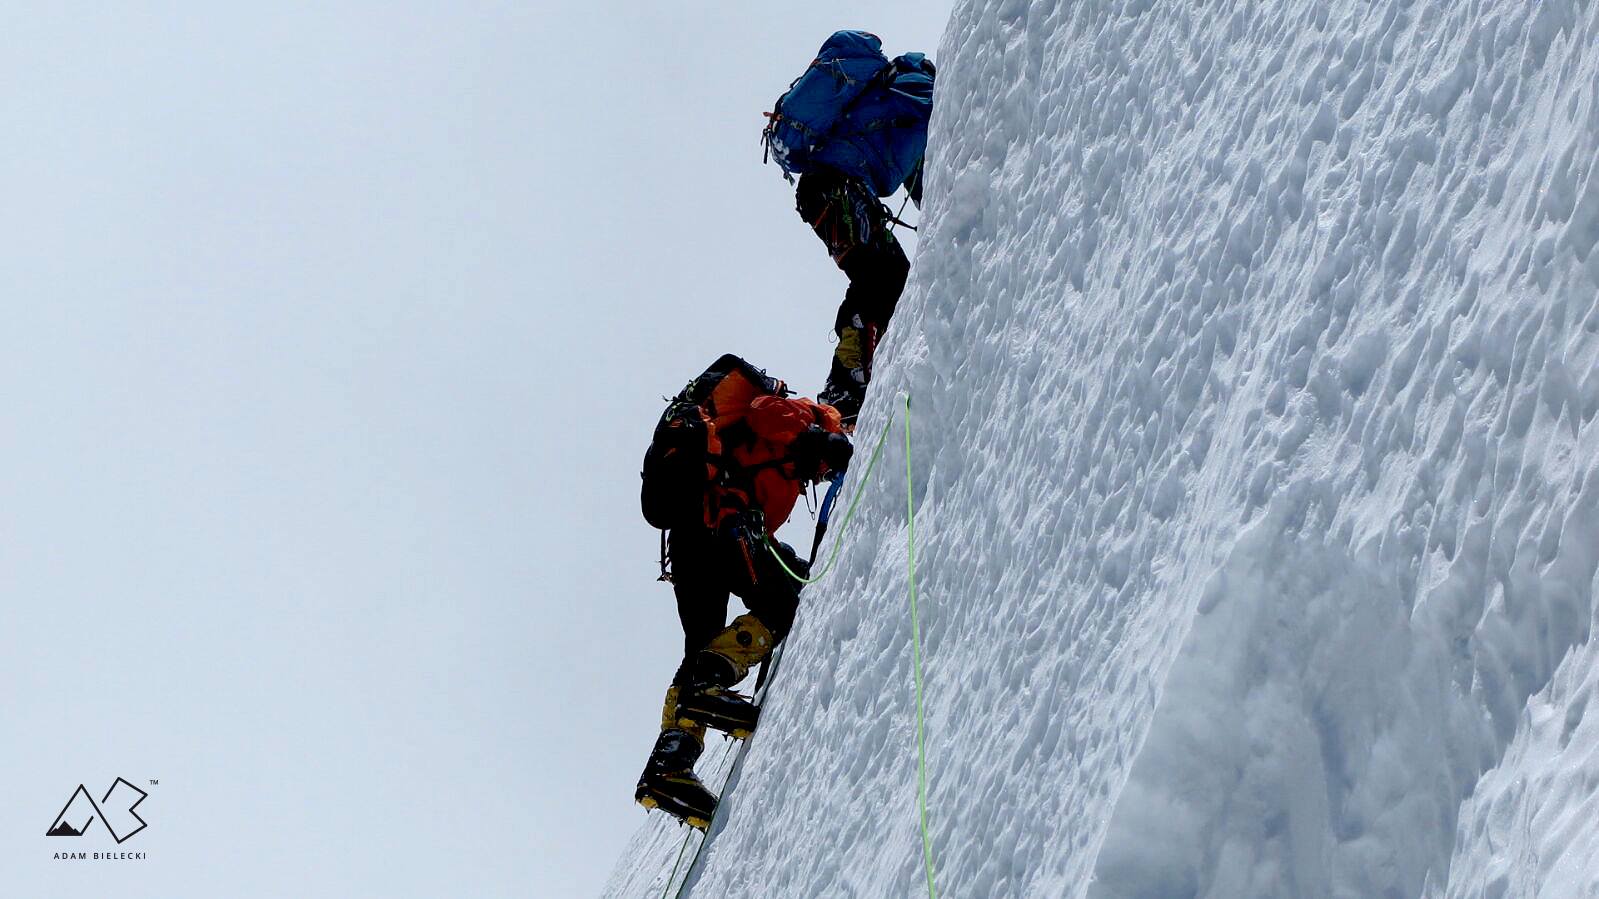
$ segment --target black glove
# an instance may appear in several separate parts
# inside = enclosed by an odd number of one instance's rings
[[[840,433],[828,433],[822,459],[828,470],[837,473],[846,472],[853,455],[853,447],[848,437]]]
[[[820,471],[824,466],[828,471],[839,472],[846,471],[853,454],[853,447],[845,435],[826,431],[813,425],[796,436],[791,446],[791,454],[802,474],[807,475]]]

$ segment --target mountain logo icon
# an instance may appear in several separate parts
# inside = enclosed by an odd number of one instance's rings
[[[47,836],[68,837],[82,837],[98,819],[119,845],[144,829],[148,824],[133,810],[148,796],[147,792],[135,786],[124,778],[118,777],[97,803],[83,784],[78,785],[46,833]]]

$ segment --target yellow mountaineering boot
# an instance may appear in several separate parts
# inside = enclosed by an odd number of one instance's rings
[[[675,723],[682,727],[712,727],[740,740],[753,734],[760,710],[748,698],[729,689],[745,677],[752,666],[762,661],[770,654],[774,641],[772,632],[756,616],[745,614],[736,618],[730,626],[714,637],[696,659],[695,682],[678,697]]]
[[[678,707],[678,724],[685,727],[693,726],[714,728],[736,739],[745,739],[752,735],[758,722],[759,708],[746,697],[727,688],[713,685],[695,685],[683,698]]]

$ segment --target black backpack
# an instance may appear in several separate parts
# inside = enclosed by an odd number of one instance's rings
[[[744,420],[753,399],[762,396],[789,396],[787,386],[734,354],[722,356],[670,401],[656,426],[641,468],[641,508],[646,522],[660,530],[706,524],[709,487],[726,479],[729,467],[723,458],[724,446],[729,448],[754,437]]]

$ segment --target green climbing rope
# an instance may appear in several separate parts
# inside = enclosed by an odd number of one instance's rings
[[[830,570],[837,559],[843,542],[843,536],[855,514],[860,501],[877,465],[891,427],[893,423],[892,418],[885,426],[874,448],[860,482],[855,491],[834,541],[833,547],[826,562],[820,570],[812,573],[810,577],[803,577],[791,569],[771,540],[763,540],[769,552],[787,574],[799,583],[807,585],[816,583]]]
[[[908,542],[907,547],[907,567],[908,589],[913,635],[913,651],[916,698],[920,823],[928,886],[930,899],[936,899],[933,858],[927,814],[927,773],[924,731],[923,680],[921,657],[915,573],[915,555],[914,488],[911,451],[910,397],[907,393],[904,398]]]
[[[907,550],[907,580],[912,628],[918,761],[918,807],[927,881],[930,899],[936,899],[933,857],[927,810],[927,770],[925,744],[924,692],[915,573],[915,556],[914,487],[911,448],[911,402],[908,394],[902,394],[904,421],[906,472],[908,541]],[[829,571],[836,560],[846,531],[878,461],[893,422],[892,418],[884,427],[836,537],[833,549],[824,568],[807,579],[791,570],[771,541],[766,541],[768,551],[790,577],[804,584],[814,583]]]

